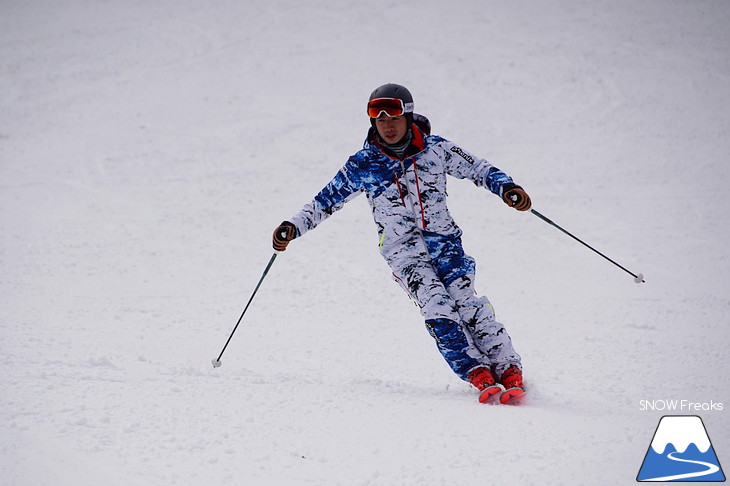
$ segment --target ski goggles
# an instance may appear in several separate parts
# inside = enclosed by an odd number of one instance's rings
[[[413,113],[413,103],[404,103],[401,99],[388,97],[383,97],[379,98],[374,98],[368,102],[367,111],[369,118],[376,118],[380,117],[382,113],[389,117],[403,116],[406,113]]]

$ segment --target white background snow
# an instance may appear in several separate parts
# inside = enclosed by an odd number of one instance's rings
[[[724,403],[723,411],[676,410],[702,417],[721,463],[730,463],[729,369],[730,184],[730,2],[723,0],[508,1],[232,1],[71,1],[2,0],[0,11],[0,478],[7,485],[338,485],[633,484],[662,412],[640,410],[640,399]],[[425,330],[420,315],[394,282],[377,251],[377,235],[363,196],[280,254],[216,370],[211,367],[272,254],[269,238],[275,226],[311,199],[362,142],[369,123],[363,110],[370,91],[386,82],[404,83],[439,134],[492,161],[528,190],[535,208],[646,279],[644,285],[527,212],[519,213],[469,182],[450,180],[451,211],[465,232],[464,247],[478,262],[477,289],[489,297],[523,357],[529,396],[519,407],[479,405],[475,391],[451,373]]]

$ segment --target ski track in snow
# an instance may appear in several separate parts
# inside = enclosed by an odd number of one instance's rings
[[[257,484],[261,485],[477,485],[506,470],[513,485],[632,484],[661,413],[639,411],[641,398],[727,402],[730,211],[727,156],[730,151],[730,4],[724,1],[498,2],[404,2],[384,6],[376,2],[180,2],[50,2],[12,0],[0,5],[0,475],[9,486]],[[271,255],[270,236],[275,226],[311,199],[361,143],[368,125],[363,106],[371,89],[388,81],[407,85],[437,133],[492,161],[526,187],[538,211],[647,279],[644,286],[533,216],[511,211],[496,198],[464,181],[449,180],[450,207],[464,234],[464,247],[478,262],[476,289],[488,296],[523,356],[529,393],[519,406],[480,406],[475,392],[453,375],[438,354],[415,309],[392,280],[377,251],[377,238],[364,197],[356,200],[278,257],[216,370],[211,367]],[[730,449],[728,412],[701,412],[721,462]]]

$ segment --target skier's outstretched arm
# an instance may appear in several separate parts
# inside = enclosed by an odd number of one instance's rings
[[[352,180],[351,173],[346,164],[335,176],[315,197],[311,203],[307,204],[289,220],[282,222],[275,230],[273,236],[273,246],[276,251],[284,251],[292,240],[303,235],[316,227],[323,221],[340,209],[349,201],[360,194],[361,189],[357,183]]]
[[[523,188],[515,183],[510,176],[487,161],[470,153],[449,141],[443,139],[441,143],[446,163],[446,171],[454,177],[471,180],[478,186],[487,188],[491,192],[501,197],[505,203],[520,211],[528,211],[531,206],[530,198]]]

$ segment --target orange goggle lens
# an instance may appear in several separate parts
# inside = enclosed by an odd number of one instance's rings
[[[404,105],[403,101],[397,98],[391,98],[374,98],[368,102],[367,112],[369,117],[374,118],[378,118],[383,112],[389,117],[401,116],[408,112],[412,112],[412,105],[411,103]]]

